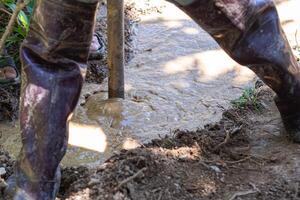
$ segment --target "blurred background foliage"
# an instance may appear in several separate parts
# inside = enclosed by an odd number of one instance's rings
[[[32,16],[33,11],[35,3],[35,0],[33,0],[19,13],[18,17],[17,22],[14,27],[13,32],[6,41],[6,48],[8,51],[10,55],[14,57],[17,63],[19,62],[18,53],[19,53],[18,49],[19,49],[20,44],[26,36],[29,30],[31,16]],[[16,8],[16,5],[18,0],[0,0],[0,37],[1,37],[5,30],[9,20],[12,14]]]

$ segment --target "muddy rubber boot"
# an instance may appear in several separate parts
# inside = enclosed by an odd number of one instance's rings
[[[98,0],[37,0],[33,18],[32,19],[29,33],[21,48],[22,70],[22,84],[20,116],[20,123],[23,145],[15,167],[14,175],[10,178],[8,189],[6,193],[17,200],[51,200],[55,199],[59,187],[60,175],[59,164],[66,152],[68,137],[68,132],[67,123],[78,101],[86,71],[86,65],[90,44],[92,39],[95,19],[95,15],[98,5]]]
[[[277,95],[276,102],[286,129],[296,143],[300,141],[300,73],[298,65],[282,29],[274,2],[270,0],[178,0],[169,0],[174,3],[191,17],[218,42],[218,43],[234,60],[243,65],[247,66],[252,70],[270,87],[275,91]]]
[[[274,98],[276,99],[274,99],[278,109],[280,111],[282,120],[286,131],[290,136],[292,140],[298,143],[300,143],[300,104],[299,100],[283,100],[277,97]]]

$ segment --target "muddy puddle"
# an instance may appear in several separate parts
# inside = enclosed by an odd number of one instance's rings
[[[86,164],[92,167],[104,161],[115,153],[122,149],[132,149],[139,146],[139,142],[132,137],[133,124],[136,126],[142,126],[148,116],[147,109],[136,105],[132,102],[120,99],[111,99],[107,100],[107,94],[100,92],[86,99],[83,96],[81,105],[76,111],[69,125],[69,133],[70,131],[69,142],[70,145],[66,156],[63,161],[63,165],[68,166],[77,166],[82,164]],[[18,155],[21,145],[20,135],[18,134],[19,126],[14,124],[2,123],[0,133],[1,135],[0,142],[3,146],[10,154],[14,159]]]

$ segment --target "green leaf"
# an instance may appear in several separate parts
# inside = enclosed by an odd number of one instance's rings
[[[8,7],[13,11],[16,9],[16,4],[13,2],[8,2],[4,4]]]
[[[29,27],[30,23],[28,16],[26,15],[24,11],[20,11],[19,15],[18,16],[18,24],[19,24],[24,27],[24,28],[26,31],[27,32],[29,31]],[[16,8],[16,4],[12,3],[7,3],[6,6],[9,7],[13,12]]]
[[[23,37],[21,38],[25,38],[27,34],[27,32],[23,27],[19,26],[18,26],[16,27],[15,27],[14,31],[20,35]]]
[[[31,16],[33,12],[36,0],[31,0],[29,4],[28,4],[26,8],[28,12],[30,15]]]
[[[30,24],[28,16],[22,11],[21,10],[18,16],[18,19],[21,23],[23,27],[24,27],[27,32],[29,31],[29,22]]]
[[[5,5],[10,3],[14,3],[16,1],[12,0],[0,0],[0,3]]]

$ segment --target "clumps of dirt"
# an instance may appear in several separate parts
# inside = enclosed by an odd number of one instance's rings
[[[135,11],[135,12],[140,14],[141,15],[146,15],[154,13],[161,13],[163,9],[164,7],[165,9],[165,5],[161,3],[161,0],[138,0],[140,1],[134,0],[127,0],[126,3],[128,5],[132,7]]]
[[[4,181],[5,180],[10,176],[11,176],[13,172],[13,168],[15,161],[9,156],[8,152],[6,152],[0,145],[0,198],[2,193],[5,188],[6,184]]]
[[[3,121],[9,119],[9,120],[13,120],[17,119],[18,115],[19,105],[20,85],[14,85],[12,86],[0,87],[0,121]]]
[[[173,135],[154,140],[140,148],[128,151],[123,151],[111,158],[98,168],[90,172],[90,176],[82,180],[79,178],[64,189],[64,193],[59,198],[71,200],[80,198],[85,199],[141,200],[146,199],[172,200],[211,199],[226,199],[230,200],[239,199],[247,200],[262,199],[276,200],[281,199],[300,199],[299,192],[299,177],[300,169],[298,169],[300,154],[299,144],[294,144],[287,139],[285,135],[280,134],[281,122],[273,101],[273,92],[265,86],[256,88],[256,94],[262,106],[260,110],[252,110],[248,107],[241,109],[231,109],[225,112],[220,122],[208,125],[196,131],[184,131],[176,130]]]
[[[63,199],[76,199],[79,195],[84,199],[193,199],[219,197],[215,195],[217,191],[223,187],[222,180],[224,181],[226,176],[222,168],[226,168],[229,164],[224,161],[237,162],[245,158],[245,155],[234,153],[230,151],[232,146],[243,148],[248,145],[248,138],[246,134],[246,130],[236,116],[233,111],[227,111],[224,115],[223,119],[220,123],[212,125],[208,125],[203,129],[193,132],[176,130],[173,135],[162,139],[153,140],[150,144],[146,144],[143,148],[137,149],[130,151],[124,151],[110,159],[93,173],[87,185],[79,185],[83,181],[78,180],[73,183],[70,188],[71,192],[67,191]]]
[[[80,184],[82,184],[87,185],[90,179],[89,177],[90,173],[90,170],[86,167],[81,166],[79,167],[71,167],[63,168],[61,172],[62,176],[59,194],[61,195],[59,196],[64,196],[66,192],[70,187],[71,184],[75,185],[74,186],[74,187],[78,187],[74,184],[79,178],[81,180]]]

